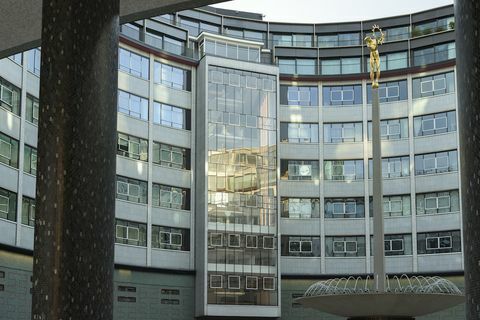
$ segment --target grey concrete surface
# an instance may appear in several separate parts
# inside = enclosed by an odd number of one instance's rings
[[[2,0],[0,3],[0,19],[2,27],[0,30],[0,59],[15,53],[37,47],[41,45],[41,34],[42,0]],[[191,8],[199,7],[220,2],[224,2],[226,0],[120,0],[120,23],[123,23],[162,14],[175,12]],[[64,11],[68,10],[68,1],[58,9]]]

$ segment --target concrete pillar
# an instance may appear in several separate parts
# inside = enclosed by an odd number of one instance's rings
[[[113,319],[114,228],[116,141],[117,73],[119,20],[119,0],[44,0],[43,4],[42,31],[42,59],[41,63],[39,137],[38,141],[37,208],[34,247],[32,319]]]
[[[385,270],[384,234],[383,200],[383,181],[382,170],[381,147],[380,115],[379,98],[378,88],[372,88],[372,147],[373,191],[373,249],[375,290],[381,293],[385,292],[386,287]]]
[[[465,276],[466,314],[468,319],[477,319],[480,311],[480,155],[480,63],[480,2],[476,0],[455,0],[456,48],[459,128],[460,140],[461,179],[462,189],[464,256]]]

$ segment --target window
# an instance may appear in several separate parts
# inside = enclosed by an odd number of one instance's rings
[[[361,122],[357,123],[324,123],[324,139],[325,143],[332,143],[355,142],[359,142],[363,141],[363,126]]]
[[[301,241],[295,240],[293,241],[289,241],[289,252],[309,253],[312,252],[312,241]]]
[[[357,250],[357,242],[355,241],[333,241],[333,250],[334,254],[356,254]]]
[[[260,62],[260,48],[242,45],[238,45],[233,43],[228,43],[224,41],[215,40],[211,39],[206,39],[200,46],[200,50],[205,53],[229,58],[232,59],[246,61]]]
[[[132,38],[138,41],[140,41],[140,27],[134,24],[130,23],[128,23],[120,25],[120,32],[128,37]],[[143,32],[143,27],[142,29],[142,34]]]
[[[383,212],[385,217],[406,216],[411,216],[411,200],[409,195],[390,195],[383,197]],[[373,198],[370,196],[369,202],[370,204],[369,208],[370,212],[369,213],[370,217],[373,217]]]
[[[283,105],[313,106],[318,106],[318,87],[296,86],[280,85],[280,104]]]
[[[257,290],[258,288],[258,277],[254,276],[246,276],[246,289],[249,290]]]
[[[120,199],[128,201],[146,204],[147,202],[147,183],[143,181],[125,177],[117,176],[117,183],[116,181],[117,190],[116,195],[117,199]]]
[[[444,249],[451,249],[452,247],[452,237],[450,236],[443,236],[439,237],[428,237],[426,238],[426,242],[427,250]]]
[[[393,70],[407,68],[408,66],[408,54],[407,50],[402,52],[389,53],[381,55],[380,58],[382,62],[381,67],[381,71]],[[369,56],[368,58],[367,56],[365,65],[366,65],[367,72],[370,72],[370,63]],[[380,94],[382,93],[381,91]]]
[[[116,243],[147,247],[146,246],[146,239],[147,235],[146,228],[146,224],[117,219],[116,220]]]
[[[452,191],[430,192],[432,193],[416,194],[416,207],[417,215],[429,214],[451,213],[460,211],[460,201],[459,194],[458,190],[452,190]]]
[[[302,160],[280,160],[281,170],[281,178],[291,180],[311,180],[318,179],[319,175],[318,161]]]
[[[425,206],[425,210],[430,210],[445,209],[450,208],[450,197],[451,196],[447,195],[445,196],[441,196],[425,198],[424,200]]]
[[[117,298],[118,303],[119,302],[125,302],[132,303],[136,303],[136,297],[119,296]]]
[[[228,246],[231,247],[235,247],[239,248],[240,246],[240,235],[238,234],[229,234],[228,237]]]
[[[40,76],[41,56],[41,49],[39,48],[35,48],[28,51],[27,52],[27,70],[32,73],[38,76]]]
[[[407,68],[408,66],[408,53],[409,52],[405,51],[404,52],[400,52],[390,53],[386,54],[385,57],[386,63],[384,64],[386,68],[386,70],[394,70],[398,69]],[[369,67],[369,64],[366,65]]]
[[[145,43],[160,49],[179,55],[183,55],[185,52],[185,42],[181,40],[172,38],[165,34],[159,33],[155,30],[150,29],[147,27],[145,35]]]
[[[384,240],[385,250],[385,256],[394,256],[399,255],[412,254],[412,235],[387,235]],[[405,245],[408,243],[408,246]]]
[[[176,228],[169,227],[163,226],[152,225],[152,246],[153,248],[173,250],[190,251],[190,234],[188,229]]]
[[[130,116],[136,118],[143,120],[148,120],[148,100],[144,98],[134,95],[130,93],[119,90],[118,93],[118,111],[125,114]]]
[[[36,149],[25,144],[24,147],[24,172],[34,175],[36,175],[37,171],[37,149]]]
[[[384,235],[384,246],[385,256],[412,255],[412,234],[396,234],[392,235]],[[374,243],[374,237],[370,236],[370,251],[372,257],[373,255]]]
[[[223,234],[219,233],[211,233],[209,234],[210,238],[210,246],[223,246]]]
[[[441,94],[453,93],[455,91],[454,72],[449,72],[420,78],[414,78],[412,81],[413,98],[419,98],[433,96]]]
[[[246,248],[257,248],[258,246],[258,237],[255,235],[246,235]]]
[[[450,112],[445,112],[433,114],[414,117],[414,130],[415,136],[425,136],[429,135],[445,133],[449,132],[453,132],[457,130],[456,117],[456,111],[448,111]]]
[[[363,179],[364,176],[363,171],[363,160],[325,160],[324,163],[325,180],[342,180],[346,181],[359,180]]]
[[[292,74],[309,75],[313,75],[317,74],[316,69],[317,63],[317,59],[294,59],[278,58],[278,64],[281,74]]]
[[[17,194],[15,193],[2,188],[0,188],[0,218],[5,219],[12,221],[16,221],[17,201]]]
[[[320,211],[320,206],[319,199],[303,198],[281,198],[281,215],[283,218],[302,219],[319,218],[320,216],[319,209]]]
[[[139,229],[134,227],[129,227],[118,225],[116,227],[116,237],[120,239],[124,239],[134,241],[138,241],[139,239]]]
[[[26,100],[26,120],[36,125],[38,125],[39,111],[39,100],[31,95],[27,93]]]
[[[342,33],[338,34],[338,46],[354,46],[361,45],[360,40],[360,34],[358,33]]]
[[[403,204],[402,199],[398,199],[394,200],[395,199],[387,200],[384,199],[384,212],[387,214],[392,214],[401,213],[403,210]]]
[[[137,54],[123,48],[119,48],[119,69],[128,73],[135,76],[140,77],[144,79],[149,79],[149,58]]]
[[[266,290],[275,290],[275,278],[273,277],[264,277],[263,280],[263,289]]]
[[[3,163],[12,167],[18,168],[18,161],[19,145],[18,141],[5,135],[0,132],[0,163]]]
[[[266,36],[266,34],[262,32],[249,30],[237,29],[229,27],[225,27],[225,34],[231,37],[232,37],[249,40],[260,42],[265,42]]]
[[[272,236],[264,236],[263,239],[263,248],[266,249],[274,249],[275,247],[275,238]]]
[[[291,34],[272,34],[273,41],[273,45],[276,46],[292,46],[292,40],[293,38]]]
[[[12,55],[8,57],[10,60],[20,65],[22,65],[22,53],[18,53],[13,55]]]
[[[311,47],[312,45],[313,40],[313,36],[309,34],[293,34],[293,46],[302,47]]]
[[[281,240],[281,252],[282,256],[288,256],[311,257],[317,257],[321,256],[321,248],[320,237],[316,236],[300,236],[286,235],[282,235]]]
[[[402,101],[407,100],[408,96],[407,84],[407,80],[402,80],[398,81],[385,82],[379,83],[379,100],[381,103],[397,101]],[[372,91],[371,84],[367,84],[367,103],[370,104],[372,103]]]
[[[411,214],[410,205],[410,196],[406,195],[402,196],[384,196],[383,198],[384,204],[383,208],[384,216],[405,216]],[[373,204],[372,207],[373,210]],[[373,217],[373,211],[372,214]]]
[[[380,124],[381,140],[389,140],[408,139],[408,118],[402,118],[400,119],[381,120]],[[368,138],[370,142],[372,138],[372,123],[370,120],[368,123]]]
[[[162,288],[161,290],[161,294],[172,295],[180,295],[180,290],[178,289],[164,289]]]
[[[118,286],[118,291],[123,292],[136,292],[136,287],[130,286]]]
[[[365,216],[365,206],[363,198],[326,198],[325,201],[324,210],[324,214],[325,218],[361,218]]]
[[[220,32],[220,27],[216,25],[207,23],[200,21],[194,20],[180,16],[179,18],[178,16],[179,24],[180,26],[187,29],[189,33],[189,36],[193,36],[195,37],[197,36],[204,31],[207,32],[217,34]]]
[[[229,275],[228,278],[228,289],[240,289],[240,276],[235,276]]]
[[[451,172],[458,171],[458,159],[457,150],[450,151],[440,152],[427,154],[415,155],[415,174],[418,175],[434,174],[438,173]]]
[[[385,42],[398,41],[405,40],[409,38],[410,32],[410,27],[408,26],[399,26],[401,27],[396,27],[388,28],[384,30],[385,36]]]
[[[461,235],[459,230],[452,231],[433,232],[427,233],[417,233],[417,248],[418,254],[431,254],[446,253],[461,252]]]
[[[403,252],[404,250],[403,239],[394,239],[392,240],[385,240],[385,251],[386,253]]]
[[[320,35],[319,34],[318,38],[318,46],[321,48],[327,47],[350,46],[356,46],[361,45],[360,40],[360,33],[342,33],[338,34]]]
[[[366,255],[365,240],[365,236],[325,236],[325,247],[326,245],[325,253],[327,257],[358,257]]]
[[[191,90],[190,77],[190,71],[185,70],[180,68],[165,64],[155,61],[154,66],[154,81],[156,84],[160,84],[176,89],[189,91]]]
[[[153,162],[162,166],[170,167],[180,169],[190,170],[190,150],[183,148],[165,144],[157,142],[153,142]]]
[[[395,178],[406,177],[410,175],[410,171],[409,156],[402,157],[396,157],[382,158],[382,178]],[[372,159],[369,159],[369,179],[373,179],[373,163]]]
[[[282,122],[280,125],[280,138],[282,142],[297,143],[318,143],[318,124],[308,123],[286,123]]]
[[[2,78],[0,78],[0,106],[13,113],[17,115],[20,115],[21,91],[20,89]]]
[[[153,206],[158,206],[168,208],[183,210],[190,210],[190,190],[178,187],[153,183],[152,188],[152,196]]]
[[[23,195],[22,200],[22,224],[32,226],[32,228],[35,224],[35,215],[36,203],[35,199],[30,198]]]
[[[154,117],[153,122],[160,125],[174,128],[181,129],[190,130],[190,124],[187,118],[190,119],[190,110],[186,110],[181,108],[157,102],[154,102]]]
[[[412,31],[412,37],[417,37],[422,35],[426,35],[437,32],[441,32],[454,29],[454,16],[450,16],[446,17],[440,18],[437,19],[419,23],[414,25]]]
[[[168,52],[175,53],[173,54],[181,55],[185,54],[185,42],[182,40],[172,38],[168,36],[164,35],[163,38],[163,49]]]
[[[353,85],[349,86],[323,86],[323,106],[341,106],[346,105],[350,106],[353,105],[362,104],[362,89],[361,85]]]
[[[210,288],[216,288],[220,289],[223,288],[223,276],[221,275],[210,275]]]
[[[334,47],[338,46],[338,35],[334,34],[332,35],[320,35],[317,37],[317,41],[318,47],[322,48],[329,47]]]
[[[360,58],[356,57],[351,58],[331,59],[321,59],[321,75],[329,75],[350,74],[356,74],[361,72]]]
[[[180,304],[180,300],[178,299],[161,299],[161,304],[175,305],[179,305]]]
[[[121,133],[117,133],[117,154],[123,156],[138,160],[147,161],[148,159],[148,141],[140,138]]]
[[[436,63],[452,59],[455,59],[456,52],[455,51],[455,43],[453,42],[451,43],[441,44],[430,47],[423,48],[417,49],[413,51],[413,60],[414,66],[424,66],[429,64]]]
[[[160,231],[160,244],[176,246],[181,246],[182,244],[182,234],[180,233],[176,233],[170,232]]]

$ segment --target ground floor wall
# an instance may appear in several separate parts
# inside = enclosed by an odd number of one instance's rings
[[[180,273],[164,271],[158,271],[154,272],[130,269],[125,267],[117,267],[115,271],[114,320],[151,320],[155,319],[184,320],[194,319],[194,284],[195,276],[191,273]],[[0,318],[6,320],[31,320],[31,290],[32,256],[0,250]],[[320,313],[315,310],[304,308],[292,300],[301,296],[310,285],[318,280],[312,279],[282,279],[281,289],[282,320],[336,320],[342,318]],[[442,312],[418,318],[418,320],[465,320],[465,305],[463,304]],[[449,280],[453,282],[463,291],[464,287],[464,276],[447,276]]]

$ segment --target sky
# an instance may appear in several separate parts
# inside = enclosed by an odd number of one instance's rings
[[[234,0],[214,5],[213,6],[228,9],[260,13],[264,15],[264,20],[273,21],[290,22],[319,23],[366,20],[383,17],[387,17],[415,12],[450,4],[453,4],[453,0]]]

